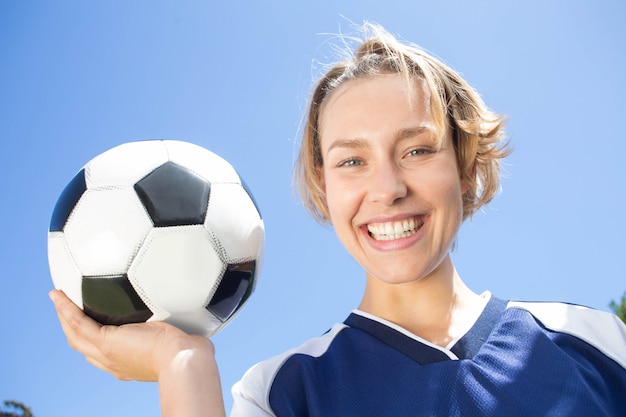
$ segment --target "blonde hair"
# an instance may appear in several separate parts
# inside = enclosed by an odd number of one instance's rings
[[[385,74],[400,74],[405,80],[408,88],[414,88],[416,81],[420,82],[429,94],[432,115],[441,141],[446,132],[451,132],[461,178],[470,186],[463,196],[463,220],[474,214],[478,209],[492,200],[500,186],[500,160],[510,153],[505,138],[503,117],[489,110],[477,92],[456,72],[434,57],[415,45],[402,43],[380,26],[366,22],[362,28],[364,38],[349,57],[335,64],[320,78],[313,88],[303,129],[302,139],[294,173],[295,181],[299,189],[304,206],[313,217],[324,224],[330,221],[320,177],[323,160],[320,148],[319,123],[325,100],[331,93],[348,80]]]

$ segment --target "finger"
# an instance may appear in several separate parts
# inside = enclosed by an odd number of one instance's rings
[[[89,363],[93,363],[97,367],[102,370],[115,374],[115,371],[108,365],[110,362],[102,350],[102,343],[106,332],[103,326],[89,317],[79,308],[61,291],[54,290],[50,294],[50,298],[54,301],[62,328],[71,347],[84,355]]]
[[[49,294],[55,306],[62,328],[71,347],[89,357],[99,357],[99,350],[94,346],[97,346],[100,336],[101,325],[89,317],[79,308],[61,291],[57,290],[53,290]]]

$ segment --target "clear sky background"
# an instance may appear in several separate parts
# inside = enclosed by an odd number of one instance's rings
[[[309,89],[324,64],[335,59],[328,42],[339,32],[352,33],[351,22],[376,21],[401,37],[424,46],[463,74],[493,109],[509,116],[508,129],[515,151],[507,161],[503,192],[484,210],[463,226],[453,258],[461,275],[477,293],[489,289],[500,297],[525,300],[562,300],[605,310],[626,291],[625,254],[625,166],[626,62],[625,3],[619,0],[427,1],[410,0],[218,1],[158,0],[57,1],[0,0],[0,176],[2,184],[0,260],[3,288],[0,306],[0,400],[18,400],[30,406],[37,417],[123,417],[159,415],[157,384],[121,382],[93,367],[67,345],[47,294],[52,287],[47,264],[47,230],[52,209],[61,190],[81,166],[99,153],[124,142],[145,139],[180,139],[203,145],[229,160],[247,181],[263,213],[266,227],[266,254],[257,289],[246,308],[229,327],[214,338],[228,407],[231,403],[229,388],[249,366],[325,331],[359,304],[364,275],[338,242],[331,228],[319,226],[307,216],[291,188],[291,171],[297,147],[299,128]]]

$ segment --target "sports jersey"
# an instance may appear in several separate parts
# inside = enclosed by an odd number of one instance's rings
[[[231,416],[331,416],[335,417],[394,416],[586,416],[626,416],[626,326],[614,315],[580,306],[561,303],[508,302],[492,297],[468,333],[446,348],[436,346],[392,323],[358,310],[353,311],[344,322],[334,325],[326,334],[308,341],[299,347],[253,366],[233,388],[234,403]]]

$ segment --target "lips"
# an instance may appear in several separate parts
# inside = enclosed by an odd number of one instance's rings
[[[406,238],[416,233],[421,228],[424,223],[423,217],[414,217],[392,222],[374,223],[368,224],[367,227],[369,234],[373,239],[379,241],[392,240]]]

